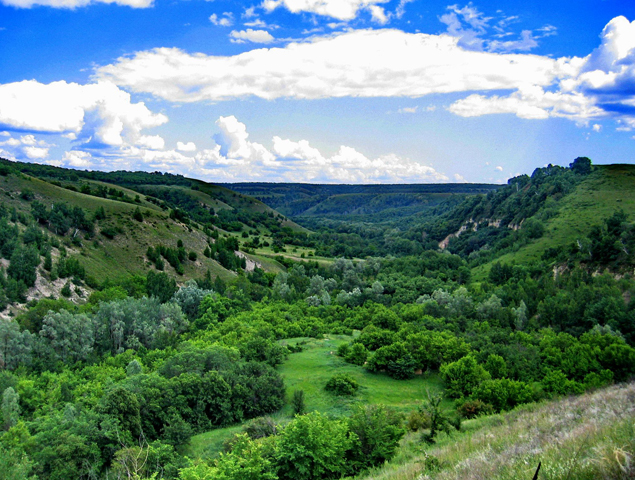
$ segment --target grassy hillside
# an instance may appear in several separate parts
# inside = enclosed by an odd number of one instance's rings
[[[417,433],[411,434],[403,440],[401,450],[393,461],[373,473],[358,477],[367,480],[413,480],[417,479],[440,480],[475,480],[532,479],[539,463],[542,463],[538,478],[553,480],[575,479],[580,480],[626,479],[635,477],[635,383],[618,385],[580,396],[521,407],[509,413],[465,421],[461,432],[440,436],[437,445],[427,446],[421,442]]]
[[[635,221],[635,165],[607,165],[605,166],[596,166],[594,171],[575,187],[572,192],[556,203],[544,205],[543,211],[549,210],[544,221],[545,232],[543,236],[514,251],[506,253],[494,261],[503,262],[528,263],[539,261],[547,249],[568,246],[589,236],[591,229],[620,209],[626,214],[628,223]],[[476,269],[477,275],[481,275],[489,270],[493,261]]]
[[[234,274],[222,268],[216,261],[205,258],[202,253],[207,243],[207,237],[202,231],[190,228],[172,219],[160,208],[144,199],[137,203],[132,204],[85,194],[60,187],[40,179],[27,176],[11,175],[0,179],[0,193],[3,203],[9,208],[15,207],[19,212],[29,213],[32,201],[38,201],[48,206],[58,202],[63,202],[70,206],[78,206],[84,209],[88,216],[93,216],[99,208],[103,208],[107,217],[99,223],[94,237],[82,239],[79,243],[71,243],[70,238],[61,239],[66,242],[71,254],[79,254],[82,264],[90,276],[101,279],[114,279],[136,273],[145,273],[149,268],[144,255],[148,247],[160,244],[175,246],[178,240],[182,240],[187,251],[196,251],[199,255],[199,259],[186,265],[184,279],[205,275],[208,268],[214,275],[228,278]],[[142,213],[143,221],[139,222],[133,219],[133,213],[138,207]],[[28,201],[20,197],[20,192],[30,191],[34,197]],[[113,238],[109,238],[101,233],[109,228],[117,231]],[[137,195],[134,191],[121,188],[126,194]],[[99,186],[100,182],[89,182],[88,184]],[[169,272],[171,267],[166,264],[166,268]]]
[[[264,243],[272,244],[280,229],[291,234],[308,232],[261,202],[222,187],[168,174],[135,172],[91,172],[0,160],[0,202],[5,212],[14,212],[8,225],[22,233],[33,223],[56,245],[50,253],[54,263],[63,255],[78,259],[84,270],[89,285],[111,280],[117,281],[134,274],[143,275],[156,268],[146,254],[149,247],[163,246],[175,249],[181,244],[187,258],[182,261],[182,271],[178,271],[167,261],[163,262],[165,271],[182,283],[193,278],[201,278],[209,272],[213,278],[219,277],[226,281],[236,277],[236,267],[223,262],[214,254],[206,256],[207,247],[218,239],[236,239],[239,249],[249,238],[258,237]],[[90,231],[72,229],[64,233],[55,232],[45,220],[34,222],[32,215],[33,205],[41,205],[50,212],[55,204],[64,204],[68,209],[79,208],[92,225]],[[58,280],[40,268],[36,285],[28,291],[28,300],[51,295],[57,297],[66,281]],[[285,267],[265,255],[273,252],[265,251],[246,253],[247,271],[257,266],[271,272],[281,271]],[[5,268],[9,265],[9,256],[0,260]],[[72,299],[79,300],[74,293]]]

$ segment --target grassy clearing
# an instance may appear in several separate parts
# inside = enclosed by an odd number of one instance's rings
[[[289,358],[279,369],[285,380],[289,399],[295,389],[304,389],[307,411],[315,410],[336,416],[349,414],[352,407],[358,404],[382,404],[393,407],[405,412],[415,409],[425,397],[426,389],[439,392],[442,388],[441,380],[436,375],[420,376],[410,380],[395,380],[383,374],[374,374],[359,366],[349,364],[336,355],[337,347],[344,342],[351,341],[349,336],[329,335],[322,339],[295,339],[291,342],[307,341],[302,352],[291,354]],[[349,373],[361,386],[359,393],[351,398],[338,397],[326,392],[323,385],[336,373]],[[281,412],[291,415],[291,407],[287,404]]]
[[[410,434],[403,440],[401,450],[395,459],[381,468],[360,478],[367,480],[446,480],[454,479],[471,480],[493,480],[532,479],[539,462],[543,462],[538,479],[551,480],[579,480],[628,479],[635,478],[635,383],[612,387],[592,393],[551,402],[524,406],[508,413],[465,422],[463,432],[440,436],[438,444],[430,447],[420,443],[418,434]]]
[[[290,355],[288,360],[278,368],[287,386],[287,397],[289,401],[296,388],[304,390],[307,411],[318,411],[335,417],[348,416],[355,405],[362,404],[383,404],[396,408],[404,413],[417,408],[425,397],[426,389],[432,392],[442,391],[442,383],[438,375],[420,376],[411,380],[396,380],[382,374],[372,374],[361,367],[345,363],[341,358],[335,355],[338,345],[351,340],[350,336],[329,335],[323,339],[299,338],[287,340],[288,344],[304,343],[304,351]],[[214,430],[192,437],[190,444],[184,449],[184,453],[191,458],[209,458],[218,454],[222,449],[223,442],[241,429],[239,425]],[[358,394],[350,398],[338,397],[324,391],[324,386],[330,377],[341,372],[348,373],[362,385]],[[279,423],[287,423],[292,417],[292,407],[288,404],[273,417]]]
[[[182,453],[186,456],[193,459],[200,458],[212,458],[218,455],[223,449],[223,442],[241,430],[242,425],[236,425],[230,427],[218,429],[203,433],[192,437],[189,444],[183,448]]]

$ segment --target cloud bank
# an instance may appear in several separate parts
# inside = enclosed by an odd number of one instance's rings
[[[486,28],[498,31],[501,39],[508,35],[506,28],[516,17],[505,17],[494,22],[470,6],[460,9],[454,7],[440,19],[448,26],[448,33],[439,35],[411,33],[393,29],[357,30],[313,38],[304,42],[292,42],[283,47],[256,49],[233,56],[216,56],[188,53],[175,48],[160,48],[120,58],[115,63],[96,69],[95,78],[109,81],[138,93],[149,93],[157,97],[176,102],[220,101],[252,96],[270,100],[281,98],[310,99],[352,97],[420,97],[431,94],[466,92],[470,94],[449,106],[449,112],[466,117],[505,113],[528,119],[563,117],[585,124],[591,119],[612,117],[630,127],[635,125],[635,25],[622,16],[612,19],[603,30],[599,47],[586,57],[553,58],[525,53],[506,53],[511,49],[529,50],[539,36],[553,35],[554,27],[546,26],[538,33],[522,32],[519,40],[495,40],[484,43],[480,35]],[[289,8],[332,8],[331,2],[284,3]],[[235,33],[237,39],[259,41],[248,36],[270,34],[254,30]],[[345,4],[352,10],[373,5],[359,1]]]
[[[107,82],[84,85],[62,81],[44,84],[32,80],[0,85],[0,128],[36,132],[65,134],[83,144],[97,148],[105,146],[119,147],[138,143],[142,145],[158,147],[161,141],[157,138],[142,135],[141,130],[161,125],[169,121],[165,115],[151,112],[143,102],[132,103],[130,94]]]
[[[522,85],[549,85],[567,71],[569,61],[524,54],[500,54],[467,50],[458,45],[458,39],[448,35],[414,34],[392,29],[356,30],[333,36],[319,37],[307,42],[293,42],[281,48],[257,49],[233,56],[210,56],[202,54],[191,54],[175,48],[161,48],[137,53],[131,57],[121,57],[116,63],[97,69],[95,78],[109,81],[136,92],[149,93],[167,100],[181,102],[218,101],[253,96],[270,100],[280,98],[311,99],[341,97],[418,97],[434,93],[515,89]]]
[[[10,158],[43,162],[56,165],[101,170],[125,169],[142,170],[159,170],[188,175],[211,181],[266,181],[340,183],[419,183],[448,181],[448,177],[430,166],[393,154],[370,158],[350,146],[341,146],[333,155],[326,155],[310,145],[309,141],[285,139],[274,135],[270,148],[249,138],[247,127],[234,116],[221,117],[215,122],[217,133],[213,136],[215,143],[213,148],[199,150],[193,142],[177,142],[176,149],[166,149],[162,137],[141,135],[134,144],[126,143],[114,148],[103,150],[91,149],[81,144],[66,152],[61,159],[48,159],[49,145],[29,134],[16,139],[8,132],[3,132],[0,143],[0,154]]]

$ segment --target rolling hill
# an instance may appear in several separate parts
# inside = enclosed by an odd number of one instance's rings
[[[202,278],[209,271],[212,276],[228,280],[236,276],[236,272],[204,254],[207,246],[215,242],[214,237],[244,239],[244,232],[259,236],[263,241],[270,240],[280,229],[291,232],[308,232],[303,228],[261,202],[219,186],[174,175],[125,172],[87,172],[9,161],[0,159],[0,197],[3,208],[25,218],[30,216],[33,206],[39,204],[52,209],[55,204],[65,204],[69,209],[80,208],[88,219],[95,219],[95,226],[89,231],[73,230],[60,234],[52,230],[43,219],[39,226],[46,234],[56,238],[69,257],[76,257],[85,270],[88,283],[118,280],[133,274],[144,275],[154,268],[146,253],[149,247],[162,246],[176,248],[181,241],[184,250],[195,259],[183,261],[183,270],[179,272],[168,262],[164,262],[164,269],[182,282],[194,278]],[[50,295],[58,296],[63,284],[61,280],[50,282],[40,274],[36,286],[29,292],[28,299],[35,299]],[[283,267],[274,260],[244,252],[247,271],[258,265],[267,271],[279,271]],[[29,222],[16,219],[14,223],[22,232]],[[53,248],[51,254],[54,262],[60,257],[60,248]],[[4,259],[3,266],[8,267],[8,259]]]

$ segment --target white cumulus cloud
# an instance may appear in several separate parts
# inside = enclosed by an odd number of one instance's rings
[[[82,168],[105,169],[159,170],[191,176],[210,181],[272,181],[338,183],[378,183],[383,182],[400,183],[448,181],[448,177],[429,166],[391,153],[372,159],[351,146],[340,146],[334,154],[327,155],[311,145],[308,140],[290,140],[274,135],[271,148],[251,140],[246,125],[233,116],[219,117],[216,123],[217,134],[213,136],[216,144],[212,147],[187,154],[181,147],[189,144],[177,143],[177,150],[159,150],[136,145],[127,146],[119,150],[116,157],[98,158],[82,150],[67,151],[61,160],[49,160],[48,163]]]
[[[451,112],[466,117],[497,113],[512,113],[522,118],[541,119],[552,117],[565,117],[586,125],[590,119],[615,118],[623,125],[635,127],[635,22],[630,22],[624,17],[616,17],[609,22],[602,32],[600,46],[584,58],[573,58],[563,63],[564,68],[558,78],[550,85],[542,85],[536,84],[517,87],[514,92],[506,96],[474,94],[457,101],[448,108]]]
[[[414,34],[392,29],[350,31],[333,36],[318,37],[306,42],[294,42],[280,48],[256,49],[233,56],[212,56],[188,53],[176,48],[161,48],[137,53],[131,57],[122,57],[114,64],[98,68],[95,78],[106,79],[137,92],[149,93],[171,101],[190,102],[209,100],[216,101],[251,96],[267,99],[286,98],[310,99],[336,97],[417,97],[433,93],[515,89],[523,85],[549,85],[566,70],[567,61],[526,54],[501,54],[466,50],[458,45],[458,39],[447,35]]]
[[[213,14],[208,18],[213,24],[218,26],[229,27],[233,25],[233,14],[230,12],[225,12],[221,15]]]
[[[64,153],[63,161],[61,162],[63,165],[70,166],[78,168],[88,168],[93,166],[92,157],[89,152],[81,151],[77,151],[71,150]]]
[[[191,152],[196,151],[196,146],[194,142],[188,142],[186,143],[178,141],[177,144],[177,150],[185,152]]]
[[[152,113],[143,102],[132,103],[130,95],[109,82],[98,82],[93,84],[81,85],[62,81],[44,84],[31,80],[0,85],[0,126],[10,129],[46,133],[74,134],[78,142],[95,147],[112,146],[122,146],[139,142],[153,142],[154,147],[158,146],[158,140],[142,136],[143,129],[159,126],[168,121],[165,115]]]
[[[231,41],[238,43],[243,43],[247,41],[254,43],[270,43],[276,40],[268,31],[262,30],[255,30],[250,28],[242,31],[232,31],[230,34]]]
[[[25,160],[43,160],[48,157],[50,147],[55,146],[50,144],[43,140],[39,140],[33,134],[23,135],[18,138],[13,138],[8,131],[7,134],[2,136],[9,137],[5,140],[0,142],[0,146],[4,146],[8,150],[2,150],[4,154],[8,154],[9,158],[15,158]]]
[[[377,4],[386,3],[391,0],[264,0],[262,6],[268,11],[272,11],[279,7],[283,7],[294,13],[300,13],[305,12],[335,18],[339,20],[349,21],[355,18],[359,11]]]

